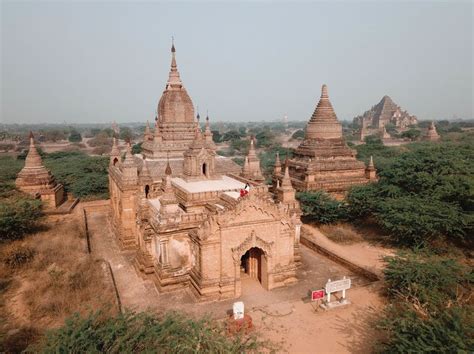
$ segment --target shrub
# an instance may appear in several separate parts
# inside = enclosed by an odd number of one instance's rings
[[[322,224],[326,224],[347,219],[348,213],[347,208],[345,203],[334,199],[326,193],[321,191],[315,192],[303,192],[297,193],[297,197],[301,204],[303,215],[313,221]]]
[[[378,323],[378,327],[386,337],[381,346],[381,351],[387,353],[416,353],[420,352],[441,353],[469,352],[474,346],[473,334],[474,322],[474,307],[468,303],[474,279],[472,270],[451,258],[435,256],[426,251],[422,252],[411,253],[403,253],[393,257],[384,258],[388,265],[384,270],[388,293],[392,299],[391,304],[385,308]]]
[[[38,226],[38,222],[42,214],[40,201],[29,197],[19,193],[16,193],[8,198],[0,199],[0,241],[19,239],[25,234],[33,231]]]
[[[378,328],[388,334],[388,339],[382,343],[380,351],[384,353],[470,353],[474,347],[473,332],[473,319],[474,307],[470,306],[463,308],[456,306],[442,310],[434,315],[428,317],[420,315],[419,311],[412,305],[406,304],[397,304],[388,307],[383,313],[384,317],[378,324]]]
[[[82,141],[82,137],[80,133],[79,132],[75,130],[71,130],[71,131],[68,138],[69,141],[75,143],[80,142]]]
[[[144,143],[140,142],[142,143],[134,144],[132,147],[132,154],[140,154],[142,151],[142,144]]]
[[[218,353],[254,351],[261,348],[264,344],[257,341],[254,337],[244,338],[240,336],[230,337],[225,334],[223,327],[214,321],[206,318],[198,320],[191,319],[176,313],[170,313],[160,317],[147,313],[130,313],[120,314],[114,317],[103,316],[101,312],[90,313],[87,317],[80,317],[77,313],[68,319],[64,326],[56,330],[50,331],[38,345],[29,349],[34,351],[49,352],[87,352],[120,353],[145,352],[149,351],[158,352],[188,353],[195,352],[213,352]]]
[[[430,255],[417,254],[411,253],[402,253],[397,256],[383,258],[387,264],[384,271],[388,294],[394,297],[401,295],[410,300],[415,300],[425,306],[436,307],[441,306],[449,300],[455,300],[461,288],[468,289],[474,280],[474,273],[470,273],[469,269],[458,262],[454,259]]]
[[[35,252],[32,248],[27,246],[21,245],[17,245],[10,248],[7,252],[4,259],[5,264],[10,268],[15,269],[20,267],[29,262],[34,258]]]
[[[406,131],[402,132],[401,137],[403,138],[407,138],[413,141],[418,139],[421,135],[421,131],[420,130],[414,129],[413,128]]]

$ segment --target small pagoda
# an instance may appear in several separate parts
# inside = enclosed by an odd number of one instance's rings
[[[439,134],[437,132],[436,127],[433,121],[432,121],[424,136],[423,135],[423,140],[430,141],[438,141],[440,138]]]
[[[365,184],[376,179],[375,173],[368,173],[368,169],[373,167],[365,166],[364,162],[356,160],[356,152],[348,147],[342,135],[342,126],[339,122],[329,99],[327,86],[323,85],[320,99],[314,112],[307,126],[305,139],[294,152],[294,156],[286,162],[293,187],[298,191],[306,191],[323,190],[337,197],[343,197],[345,193],[351,186]],[[277,174],[276,179],[281,181],[283,177],[281,168],[277,168],[275,173]]]
[[[30,131],[30,144],[28,153],[26,157],[25,164],[22,170],[18,173],[16,181],[16,187],[22,191],[30,194],[41,199],[45,208],[50,209],[56,208],[64,202],[65,196],[63,185],[58,183],[57,182],[51,172],[43,165],[41,157],[36,148],[33,135]]]

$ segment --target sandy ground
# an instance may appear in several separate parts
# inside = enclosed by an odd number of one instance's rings
[[[282,352],[301,353],[370,353],[373,336],[370,319],[383,305],[383,297],[379,295],[380,282],[372,283],[329,259],[301,245],[302,265],[298,272],[298,282],[294,285],[269,291],[264,290],[258,281],[251,279],[242,279],[242,296],[238,299],[244,302],[246,311],[252,318],[259,337],[279,344]],[[141,278],[133,266],[133,252],[121,252],[110,229],[108,215],[105,211],[96,211],[88,213],[93,254],[110,262],[112,268],[123,307],[134,311],[156,311],[179,310],[194,316],[210,315],[217,319],[223,319],[227,317],[235,300],[231,300],[209,303],[197,303],[188,291],[181,291],[165,294],[159,294],[151,280]],[[322,288],[328,279],[340,279],[344,274],[352,279],[353,287],[347,291],[347,297],[352,304],[328,311],[319,308],[316,303],[311,303],[307,297],[308,290]],[[375,250],[367,252],[367,245],[361,244],[351,246],[349,252],[353,258],[365,258],[364,262],[371,263],[377,256]],[[378,253],[384,253],[383,249]]]

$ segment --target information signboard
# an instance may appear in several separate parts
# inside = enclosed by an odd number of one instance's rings
[[[351,286],[351,279],[349,278],[345,278],[345,279],[333,281],[328,281],[325,286],[325,289],[326,293],[331,293],[346,290],[350,288]]]

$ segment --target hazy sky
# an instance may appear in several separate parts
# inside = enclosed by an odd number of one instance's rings
[[[7,123],[144,121],[153,119],[157,104],[167,80],[170,63],[171,36],[175,37],[178,69],[195,106],[203,113],[208,109],[211,120],[244,121],[281,119],[286,112],[290,120],[308,120],[319,98],[321,84],[327,83],[331,100],[340,119],[350,119],[368,109],[387,94],[405,109],[423,119],[451,118],[454,114],[465,118],[473,118],[473,2],[380,2],[190,2],[176,2],[3,1],[1,7],[1,122]]]

